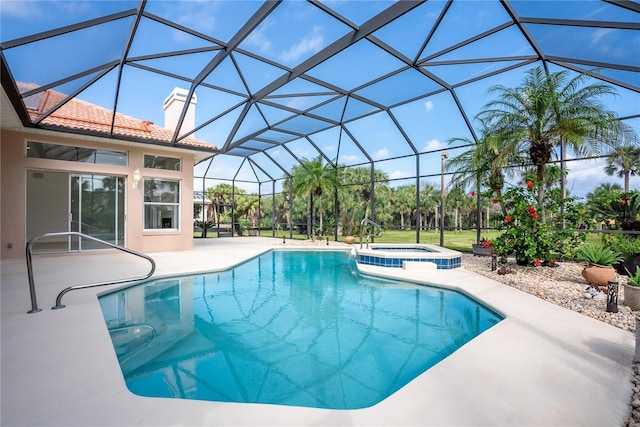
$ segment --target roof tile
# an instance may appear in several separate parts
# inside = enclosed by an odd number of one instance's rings
[[[42,124],[53,126],[82,130],[110,135],[113,112],[107,109],[76,98],[73,98],[42,120]],[[149,121],[137,119],[120,113],[116,113],[114,125],[113,134],[162,142],[171,143],[174,130],[158,126]],[[37,120],[56,106],[65,100],[67,96],[59,92],[48,89],[41,94],[37,110],[32,108],[28,109],[30,116],[33,121]],[[217,150],[217,146],[190,136],[177,141],[177,146],[186,146],[211,150]]]

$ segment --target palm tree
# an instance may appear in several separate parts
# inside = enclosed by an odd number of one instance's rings
[[[428,183],[424,183],[420,192],[421,211],[424,216],[424,223],[422,218],[416,218],[419,220],[418,227],[435,228],[438,215],[438,208],[440,201],[441,190]],[[431,210],[434,214],[431,218],[432,221],[429,221]]]
[[[305,197],[309,197],[308,203],[307,234],[309,236],[313,235],[313,226],[312,222],[313,212],[313,195],[320,197],[324,192],[331,193],[337,186],[337,176],[336,169],[330,163],[323,163],[322,156],[318,156],[313,159],[301,159],[300,166],[293,167],[292,174],[293,180],[292,189],[294,195]]]
[[[550,161],[555,148],[566,142],[577,154],[585,156],[601,154],[604,146],[614,147],[627,141],[637,144],[638,138],[632,129],[617,119],[614,112],[606,109],[598,99],[603,96],[616,94],[614,87],[601,83],[588,84],[589,74],[578,74],[570,80],[567,70],[548,74],[543,67],[539,66],[528,71],[522,85],[512,89],[498,84],[489,89],[489,93],[497,95],[497,99],[488,103],[479,116],[490,123],[498,138],[502,139],[511,147],[510,151],[528,157],[536,168],[536,179],[538,184],[544,183],[544,166]],[[545,189],[544,185],[538,185],[538,201],[542,205]]]
[[[207,188],[205,192],[207,198],[214,204],[216,211],[216,224],[220,224],[220,215],[227,215],[228,209],[234,201],[232,199],[232,195],[234,191],[233,186],[228,184],[223,183],[213,187]],[[236,189],[236,191],[240,189]]]
[[[416,202],[416,185],[406,185],[395,188],[394,192],[394,201],[393,206],[400,218],[400,229],[405,230],[405,214],[410,223],[409,215],[415,210]]]
[[[623,146],[617,147],[609,154],[607,161],[608,163],[605,169],[607,175],[611,176],[617,173],[619,177],[624,178],[624,192],[629,192],[629,186],[630,176],[640,175],[640,148],[629,146]]]
[[[514,169],[509,166],[521,165],[523,161],[512,145],[506,144],[504,139],[499,138],[497,132],[490,128],[488,120],[482,117],[476,117],[480,125],[478,140],[474,141],[467,138],[452,138],[448,140],[449,144],[459,142],[474,146],[457,156],[448,160],[445,165],[447,172],[453,172],[451,186],[469,186],[474,189],[479,189],[484,185],[490,187],[500,197],[505,176],[510,177],[514,176]],[[502,212],[506,215],[505,207],[501,204]]]

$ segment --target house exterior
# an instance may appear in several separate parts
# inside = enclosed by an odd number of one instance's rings
[[[26,99],[32,120],[46,114],[42,122],[48,129],[24,127],[14,111],[3,89],[0,147],[1,259],[23,258],[28,240],[45,233],[78,231],[133,250],[147,252],[190,249],[193,244],[193,166],[216,152],[216,146],[190,136],[174,146],[170,143],[174,130],[117,113],[113,125],[113,133],[123,138],[105,137],[112,125],[112,111],[74,98],[47,117],[46,112],[67,96],[50,90],[43,92],[35,99]],[[56,237],[42,240],[40,245],[45,250],[82,251],[96,248],[95,242],[85,239]],[[177,88],[165,99],[165,123],[176,123],[175,115],[181,113],[187,92]],[[187,112],[185,123],[195,124],[195,95]],[[55,131],[57,127],[72,128],[82,132],[77,134]],[[152,142],[135,142],[141,138]]]

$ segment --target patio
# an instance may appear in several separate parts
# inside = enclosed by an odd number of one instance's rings
[[[35,259],[36,286],[42,313],[26,314],[30,307],[25,263],[21,260],[2,260],[2,425],[134,425],[563,425],[622,425],[629,413],[631,368],[635,345],[634,334],[558,306],[464,269],[430,272],[428,279],[406,271],[393,272],[399,278],[447,286],[468,293],[506,316],[505,320],[469,343],[381,403],[362,410],[339,411],[292,407],[148,398],[133,395],[126,389],[96,296],[109,288],[71,292],[65,298],[66,309],[50,310],[58,291],[72,283],[108,278],[116,264],[120,274],[136,273],[145,266],[127,263],[112,253],[89,253],[76,256],[40,256]],[[157,263],[156,277],[227,268],[281,244],[279,240],[257,237],[196,240],[194,250],[150,254]],[[375,267],[367,267],[373,274],[390,274]],[[327,249],[326,244],[313,249]]]

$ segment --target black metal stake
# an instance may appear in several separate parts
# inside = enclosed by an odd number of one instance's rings
[[[491,271],[496,271],[497,267],[497,257],[496,255],[492,255],[491,258]]]
[[[618,301],[619,281],[608,281],[608,296],[607,301],[606,312],[618,313]]]

